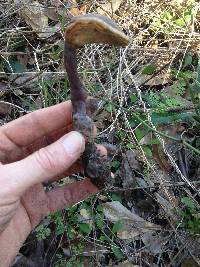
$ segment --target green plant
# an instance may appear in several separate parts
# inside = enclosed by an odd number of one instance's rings
[[[196,77],[192,77],[193,83],[189,82],[187,78],[185,78],[185,80],[188,86],[189,91],[191,98],[191,100],[194,106],[196,113],[197,117],[198,116],[200,115],[200,59],[199,59],[197,67],[197,70]]]
[[[187,29],[190,24],[192,23],[193,17],[194,15],[195,17],[195,0],[188,0],[186,4],[186,6],[179,7],[178,6],[177,11],[173,10],[169,11],[163,11],[160,15],[159,17],[154,17],[152,22],[151,27],[154,31],[159,31],[163,33],[165,33],[178,32],[176,31]]]
[[[51,229],[48,227],[46,227],[42,224],[40,225],[35,229],[36,233],[36,236],[38,240],[43,240],[50,236],[51,232]]]
[[[92,204],[95,200],[95,197],[91,197],[90,199],[86,200],[79,204],[72,206],[74,207],[67,208],[62,212],[60,211],[53,214],[49,215],[47,221],[45,221],[45,225],[41,224],[36,229],[36,236],[39,240],[48,238],[52,234],[57,238],[67,239],[70,245],[71,256],[67,259],[60,253],[57,254],[57,261],[54,267],[69,266],[78,266],[82,267],[84,258],[82,254],[84,251],[84,245],[86,241],[91,239],[92,230],[96,232],[96,240],[97,244],[107,243],[105,244],[110,247],[110,252],[117,261],[123,260],[124,256],[123,252],[120,247],[116,242],[116,234],[123,226],[123,222],[119,221],[112,224],[108,224],[104,217],[103,208],[102,204],[97,204],[95,208],[92,208]],[[119,200],[121,203],[122,199],[118,195],[111,193],[105,195],[106,198],[112,201]]]
[[[178,222],[179,226],[184,228],[190,232],[192,234],[199,234],[200,232],[200,217],[199,210],[196,204],[188,197],[183,197],[181,198],[181,202],[183,205],[183,209],[179,210],[178,211],[179,216],[180,214],[181,219],[182,220]]]
[[[40,80],[39,82],[41,89],[42,96],[44,105],[46,107],[56,104],[61,103],[59,102],[65,101],[70,98],[69,90],[69,86],[67,78],[63,79],[56,79],[44,80]]]

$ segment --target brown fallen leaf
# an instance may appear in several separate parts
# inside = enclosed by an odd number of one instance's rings
[[[111,14],[115,13],[119,8],[122,2],[122,0],[112,0],[107,3],[105,4],[100,4],[98,8],[97,7],[97,12],[102,15]]]
[[[154,231],[150,232],[151,231],[144,233],[141,237],[142,240],[146,247],[146,249],[150,254],[155,255],[163,252],[163,248],[165,244],[169,241],[169,236],[165,236],[160,233],[155,234],[155,231],[153,232]]]
[[[170,202],[159,194],[160,193],[155,193],[156,200],[160,205],[164,211],[166,215],[170,218],[175,222],[178,220],[177,213],[176,215],[175,209],[178,205],[179,204],[175,202],[177,202],[172,195],[172,201]],[[173,206],[172,204],[173,202]]]
[[[72,6],[73,7],[69,9],[69,11],[73,16],[77,16],[85,14],[84,13],[84,8],[82,11],[81,8],[79,8],[76,0],[69,0],[71,1],[68,1]]]
[[[11,106],[9,104],[2,101],[0,101],[0,115],[5,115],[10,113],[11,111]]]
[[[0,82],[0,97],[1,97],[8,92],[9,92],[9,88],[7,84],[4,82]]]
[[[141,74],[140,76],[136,78],[137,80],[138,87],[139,86],[143,84],[150,86],[166,85],[167,84],[170,82],[171,82],[171,76],[168,72],[164,71],[161,73],[156,75],[156,76],[149,80],[150,75],[145,74]]]
[[[152,144],[152,151],[153,157],[156,161],[159,166],[163,171],[170,172],[170,171],[172,168],[171,164],[168,161],[164,152],[161,144]]]
[[[59,21],[59,15],[55,8],[53,7],[45,7],[44,12],[45,15],[50,19],[54,21]]]
[[[37,1],[30,1],[31,5],[29,5],[28,6],[27,1],[23,0],[25,1],[21,1],[20,3],[22,7],[20,10],[20,14],[21,16],[25,21],[33,30],[40,38],[47,38],[51,36],[60,29],[60,23],[59,23],[54,26],[49,27],[48,24],[48,18],[45,14],[45,7]]]
[[[120,167],[117,173],[117,175],[119,175],[122,180],[122,184],[123,188],[128,188],[133,187],[137,185],[135,177],[134,170],[139,171],[141,171],[141,168],[139,163],[137,159],[137,155],[135,151],[133,150],[129,150],[124,153],[123,153],[122,157],[123,159]],[[132,194],[131,191],[130,193]]]
[[[140,235],[147,232],[160,229],[162,228],[158,225],[154,224],[145,220],[141,217],[130,211],[125,207],[118,201],[111,201],[113,202],[108,202],[103,204],[103,212],[105,217],[110,221],[114,223],[120,221],[124,222],[123,223],[122,229],[121,229],[117,232],[117,236],[122,239],[125,240],[130,241]]]
[[[181,267],[199,267],[200,266],[196,261],[195,262],[193,258],[189,258],[189,259],[184,260],[181,265]]]

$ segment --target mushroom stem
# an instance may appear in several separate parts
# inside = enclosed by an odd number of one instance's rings
[[[88,95],[86,91],[79,78],[77,69],[76,50],[65,41],[64,52],[64,62],[70,84],[71,90],[70,89],[72,103],[73,107],[73,112],[75,113],[86,114],[86,100]]]
[[[110,163],[108,159],[100,155],[95,145],[93,134],[94,125],[92,119],[87,113],[86,107],[87,93],[78,76],[76,54],[76,49],[77,49],[88,43],[105,43],[113,45],[128,45],[128,39],[122,31],[117,26],[113,21],[103,16],[92,14],[88,15],[82,16],[73,19],[65,29],[65,39],[64,62],[71,88],[71,97],[73,108],[73,122],[74,130],[79,131],[86,139],[86,147],[82,159],[86,176],[90,178],[99,188],[103,188],[107,182],[112,180],[110,168]]]

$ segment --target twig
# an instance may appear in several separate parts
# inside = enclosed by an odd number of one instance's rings
[[[123,191],[136,190],[153,189],[159,189],[161,187],[178,187],[187,186],[189,185],[185,182],[178,182],[171,184],[173,183],[160,183],[156,182],[156,185],[152,186],[139,186],[126,188],[116,187],[112,187],[112,188],[108,190],[111,191]],[[191,181],[191,184],[196,185],[200,185],[200,181]]]
[[[26,113],[28,113],[30,112],[17,105],[9,102],[4,101],[0,101],[0,105],[2,102],[2,104],[6,104],[18,109]]]

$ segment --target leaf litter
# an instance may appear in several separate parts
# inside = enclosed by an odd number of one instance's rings
[[[186,196],[199,203],[198,195],[199,185],[198,177],[200,165],[199,157],[179,143],[163,138],[165,145],[161,142],[155,144],[156,135],[152,135],[151,131],[140,125],[134,117],[133,113],[141,114],[144,121],[150,123],[148,113],[156,124],[157,130],[179,139],[183,137],[192,144],[199,146],[198,129],[198,122],[193,120],[195,104],[188,92],[188,84],[183,82],[188,79],[192,85],[195,80],[191,73],[195,73],[198,57],[195,50],[199,44],[199,9],[196,1],[135,1],[101,1],[97,3],[69,1],[65,5],[60,1],[36,1],[14,0],[14,13],[9,14],[8,7],[2,3],[2,16],[6,18],[1,23],[5,35],[0,39],[2,50],[0,65],[0,120],[2,124],[35,109],[63,101],[70,96],[63,88],[68,89],[62,65],[63,40],[62,35],[63,22],[69,21],[71,17],[86,13],[96,12],[107,15],[115,19],[132,39],[129,47],[121,54],[108,47],[94,46],[90,49],[84,48],[79,54],[80,72],[87,84],[92,95],[98,95],[100,102],[97,117],[97,125],[100,131],[100,141],[106,142],[112,134],[113,143],[119,145],[121,152],[114,155],[114,159],[117,163],[113,169],[115,180],[114,188],[109,191],[121,198],[121,202],[114,200],[107,195],[102,194],[96,201],[103,207],[103,217],[109,227],[122,220],[122,225],[113,238],[114,242],[120,247],[126,260],[122,259],[117,261],[113,256],[109,242],[103,242],[103,258],[97,257],[97,262],[105,266],[197,266],[199,251],[198,234],[191,237],[191,232],[184,225],[193,218],[197,218],[199,213],[187,215],[187,207],[182,204],[181,199]],[[95,248],[99,243],[96,238],[101,232],[93,227],[94,234],[88,237],[93,243],[86,243],[85,250],[90,255],[96,255]],[[89,220],[93,228],[91,212],[83,207],[80,212],[82,219]],[[40,255],[36,253],[36,263],[27,257],[24,261],[27,266],[39,266]],[[190,9],[195,19],[193,25],[185,23],[190,15]],[[12,55],[7,52],[24,52],[26,56]],[[51,249],[50,242],[43,241],[46,247],[40,251]],[[138,128],[143,132],[142,139],[137,140]],[[191,88],[193,93],[198,95],[198,89]],[[196,14],[189,6],[195,6]],[[187,178],[185,181],[178,170]],[[63,248],[69,249],[64,241]],[[42,265],[50,266],[48,261]],[[55,246],[49,259],[56,250]],[[141,102],[146,103],[146,109]],[[29,246],[26,251],[32,251]],[[112,108],[107,108],[110,103]],[[150,150],[151,154],[146,153]]]

